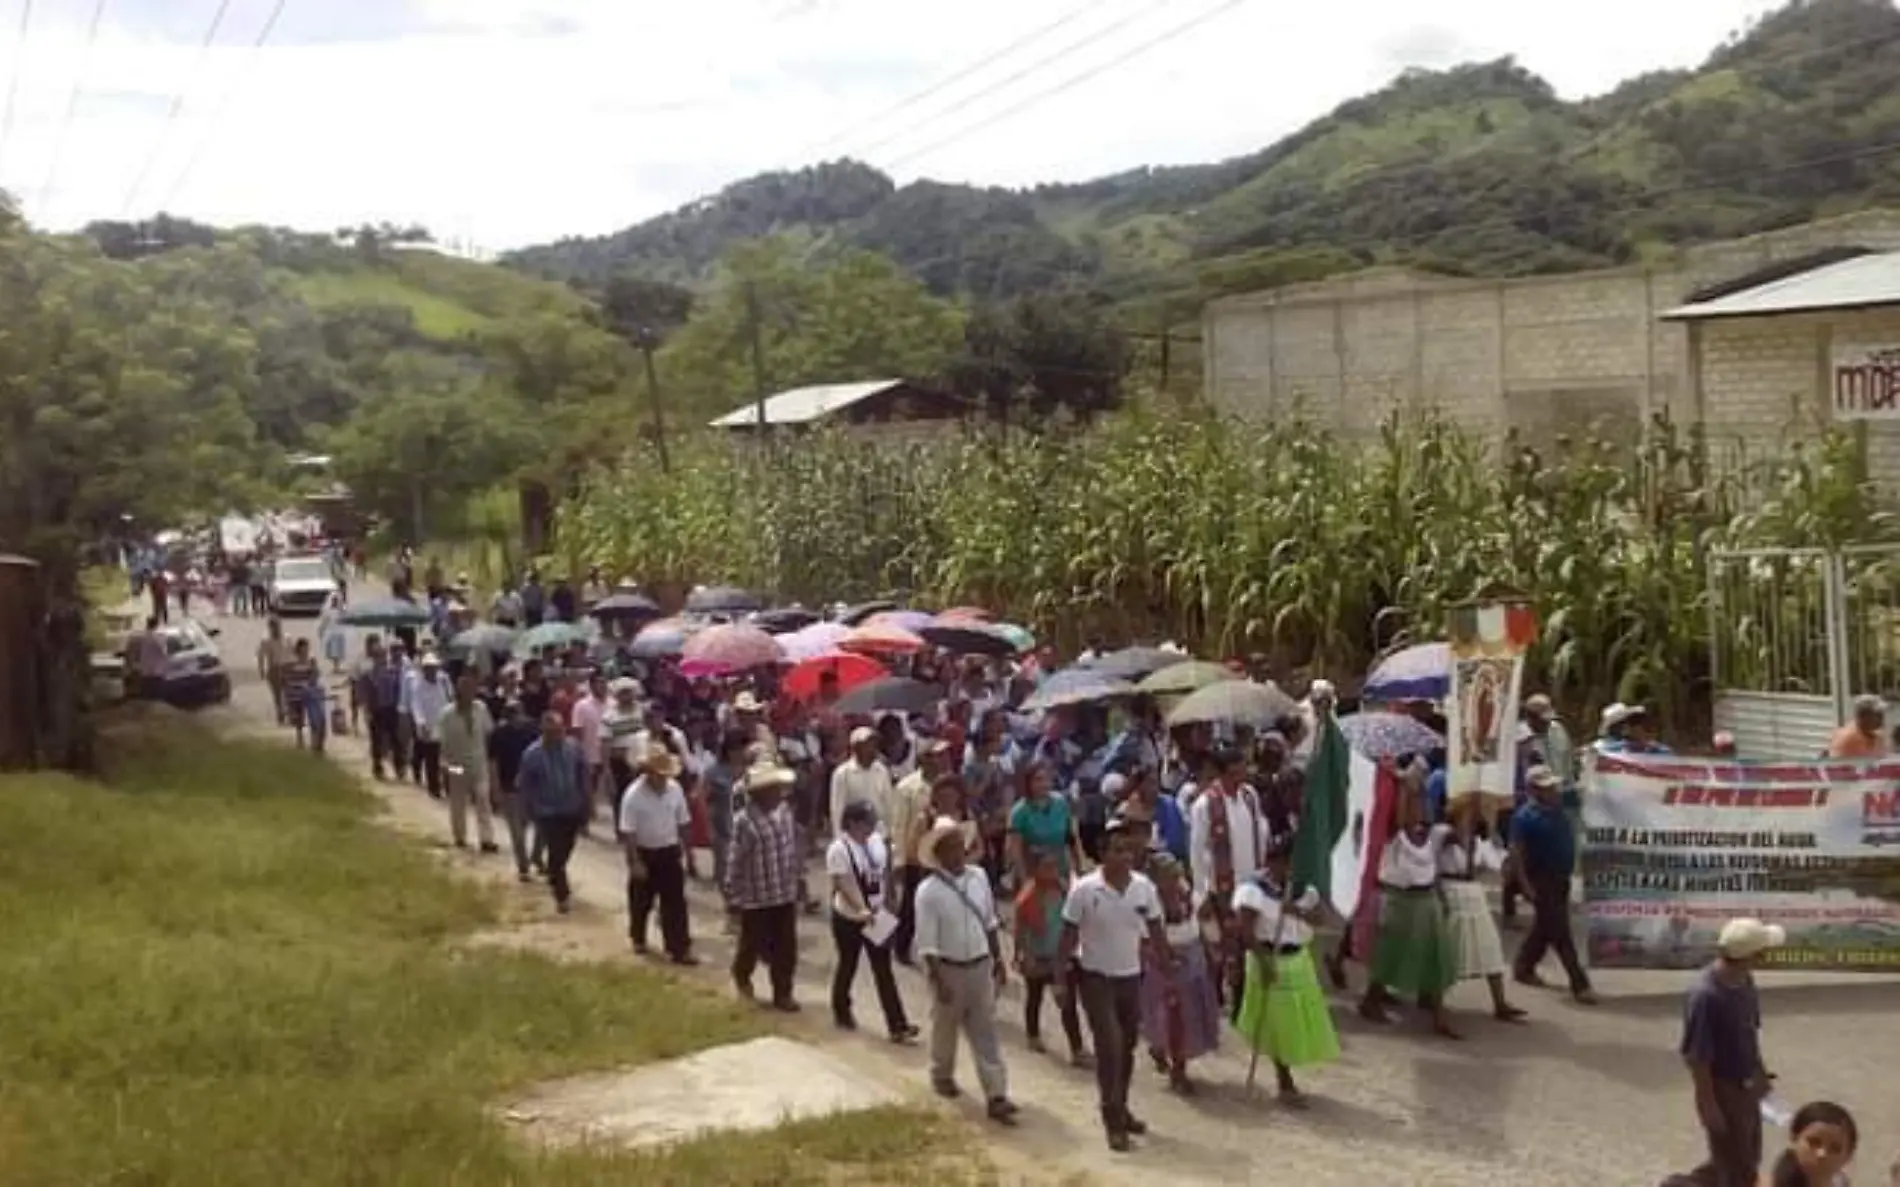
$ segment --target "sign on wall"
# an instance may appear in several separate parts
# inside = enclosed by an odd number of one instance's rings
[[[1712,958],[1716,935],[1729,918],[1749,916],[1786,927],[1789,944],[1765,958],[1771,966],[1893,972],[1900,969],[1900,760],[1753,763],[1595,752],[1586,760],[1584,883],[1589,957],[1596,967],[1690,968]]]
[[[1833,415],[1836,420],[1875,420],[1900,419],[1900,344],[1876,345],[1850,342],[1834,344],[1831,354],[1831,371],[1833,390]]]

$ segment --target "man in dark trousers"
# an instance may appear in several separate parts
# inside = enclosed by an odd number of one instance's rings
[[[1576,837],[1561,800],[1562,779],[1548,766],[1534,766],[1525,775],[1529,798],[1511,815],[1511,869],[1533,906],[1534,922],[1518,951],[1514,966],[1515,981],[1526,986],[1545,987],[1536,969],[1548,951],[1555,949],[1568,977],[1571,994],[1580,1004],[1593,1005],[1598,1001],[1576,951],[1571,924],[1571,881],[1576,859]]]
[[[1763,1123],[1760,1106],[1772,1083],[1763,1063],[1759,1038],[1760,1006],[1752,971],[1762,955],[1786,943],[1785,930],[1749,917],[1729,920],[1718,935],[1716,960],[1697,974],[1686,994],[1680,1052],[1691,1073],[1696,1113],[1707,1140],[1708,1160],[1691,1172],[1666,1180],[1665,1187],[1750,1187],[1757,1183],[1763,1151]]]

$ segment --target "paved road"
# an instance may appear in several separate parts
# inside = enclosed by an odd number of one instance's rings
[[[1516,997],[1533,1015],[1527,1027],[1502,1027],[1487,1020],[1482,985],[1461,986],[1452,998],[1469,1040],[1454,1044],[1402,1029],[1368,1028],[1343,1009],[1339,1014],[1346,1055],[1340,1064],[1304,1076],[1315,1107],[1297,1115],[1241,1093],[1247,1063],[1237,1045],[1196,1065],[1205,1090],[1190,1102],[1174,1097],[1144,1068],[1138,1073],[1134,1104],[1155,1130],[1135,1155],[1111,1156],[1104,1150],[1095,1122],[1092,1079],[1022,1048],[1014,993],[1005,1008],[1013,1093],[1026,1108],[1025,1128],[998,1140],[1000,1158],[1082,1171],[1105,1183],[1300,1182],[1318,1187],[1380,1184],[1461,1187],[1641,1187],[1696,1161],[1699,1143],[1682,1070],[1674,1053],[1681,974],[1613,971],[1598,981],[1606,1002],[1594,1010],[1575,1007],[1558,995],[1519,991]],[[1880,1182],[1900,1149],[1900,1028],[1892,1021],[1900,984],[1890,979],[1783,973],[1763,979],[1766,1049],[1791,1099],[1835,1098],[1857,1112],[1865,1142],[1858,1182]],[[621,867],[611,847],[595,842],[576,856],[575,878],[582,910],[557,920],[539,889],[515,888],[506,862],[447,853],[445,858],[510,884],[538,944],[554,951],[625,958]],[[832,949],[819,921],[806,921],[800,987],[808,1011],[798,1027],[816,1040],[833,1041],[823,1007]],[[257,681],[245,673],[262,632],[256,621],[225,619],[222,642],[239,678],[234,712],[255,726],[265,713]],[[694,931],[707,965],[705,992],[726,992],[720,970],[728,955],[710,890],[695,887]],[[838,1043],[839,1048],[920,1090],[923,1056],[856,1036]],[[419,791],[385,787],[398,823],[446,840],[446,816]],[[913,1015],[924,1017],[926,995],[916,978],[900,973]],[[335,748],[337,761],[364,766],[360,739],[345,738]],[[877,1014],[866,975],[860,980],[858,1014],[869,1025]]]

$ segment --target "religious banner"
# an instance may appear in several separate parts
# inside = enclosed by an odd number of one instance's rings
[[[1519,706],[1524,656],[1537,634],[1535,614],[1527,604],[1513,602],[1483,602],[1454,608],[1450,620],[1451,682],[1447,707],[1447,798],[1452,801],[1479,794],[1507,804],[1515,793]]]
[[[1585,757],[1582,862],[1589,961],[1597,967],[1692,968],[1711,960],[1718,931],[1731,918],[1752,917],[1787,929],[1788,944],[1762,957],[1772,967],[1900,972],[1900,760],[1751,763],[1592,751]]]

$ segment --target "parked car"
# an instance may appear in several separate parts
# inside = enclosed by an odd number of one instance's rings
[[[281,616],[304,615],[319,615],[339,588],[329,558],[319,554],[295,554],[280,558],[273,563],[268,588],[268,608],[274,614]]]
[[[230,675],[223,662],[216,639],[220,631],[203,626],[194,620],[186,619],[180,622],[158,627],[156,632],[165,645],[167,656],[166,672],[157,682],[156,691],[140,688],[140,695],[182,708],[189,708],[229,702],[232,690]],[[120,669],[122,676],[129,673],[121,660]],[[100,661],[95,659],[95,673],[100,669]]]

